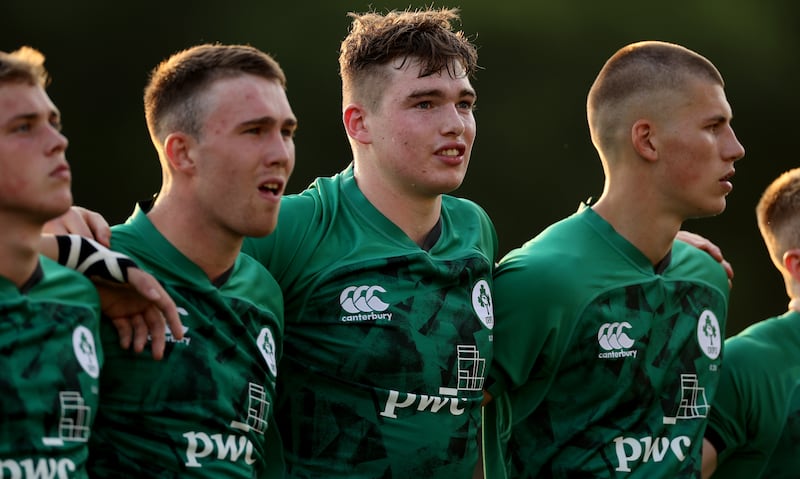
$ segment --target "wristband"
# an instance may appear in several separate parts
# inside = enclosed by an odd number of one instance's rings
[[[82,273],[87,277],[95,276],[121,283],[128,283],[127,271],[128,267],[138,267],[134,261],[125,255],[111,250],[91,239],[72,234],[70,235],[56,235],[58,246],[58,262],[63,265]]]

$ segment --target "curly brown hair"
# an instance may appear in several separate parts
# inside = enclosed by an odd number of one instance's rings
[[[478,68],[477,61],[477,48],[463,32],[454,30],[453,23],[459,19],[459,9],[424,9],[399,11],[393,10],[383,14],[372,12],[347,14],[353,19],[349,34],[341,43],[339,61],[344,101],[362,101],[373,106],[379,104],[382,85],[380,67],[398,58],[402,60],[401,69],[410,58],[421,63],[420,77],[445,71],[454,78],[458,73],[455,67],[457,61],[467,76],[472,77]]]

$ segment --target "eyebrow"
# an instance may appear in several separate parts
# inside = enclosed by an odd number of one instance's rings
[[[268,125],[270,126],[278,123],[278,121],[275,117],[267,116],[241,122],[239,126],[241,127],[258,126]],[[298,121],[294,118],[288,118],[283,121],[281,125],[284,126],[297,127]]]
[[[428,90],[419,90],[411,92],[408,97],[412,99],[416,98],[425,97],[441,97],[445,96],[443,91],[439,89],[430,89]],[[459,97],[471,97],[473,98],[477,96],[475,91],[471,89],[464,89],[459,93]]]
[[[9,118],[9,123],[20,120],[34,120],[41,116],[37,113],[22,113]]]
[[[710,117],[706,120],[710,123],[725,123],[730,122],[733,118],[733,116],[719,115],[714,115]]]
[[[52,119],[53,118],[60,120],[61,116],[59,110],[54,109],[48,111],[46,115],[43,115],[37,112],[22,113],[14,116],[8,119],[7,124],[22,120],[30,121],[34,121],[40,118]]]

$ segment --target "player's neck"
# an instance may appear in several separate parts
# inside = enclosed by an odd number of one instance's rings
[[[12,281],[19,288],[28,281],[38,265],[39,259],[39,247],[42,231],[42,225],[33,223],[19,224],[12,224],[0,215],[0,229],[3,233],[0,237],[0,275]]]
[[[232,235],[216,225],[210,225],[203,222],[203,216],[199,214],[193,214],[190,207],[182,207],[161,202],[157,202],[148,214],[150,220],[156,228],[174,247],[206,273],[209,278],[213,281],[229,270],[233,265],[239,254],[244,237]]]
[[[413,196],[392,190],[386,187],[376,188],[368,182],[357,180],[359,188],[371,204],[382,214],[400,229],[414,242],[418,245],[422,245],[439,220],[441,213],[441,196],[432,197],[420,196]]]
[[[671,250],[674,239],[681,227],[681,223],[679,219],[648,208],[647,203],[614,198],[604,195],[592,208],[596,213],[609,222],[616,232],[625,238],[644,254],[654,265],[659,263]]]
[[[793,311],[800,312],[800,298],[792,298],[789,303],[788,308],[788,309]]]

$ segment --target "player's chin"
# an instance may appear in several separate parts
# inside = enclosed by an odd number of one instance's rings
[[[710,217],[718,215],[725,211],[727,204],[725,195],[714,195],[713,197],[709,196],[702,199],[696,197],[692,203],[683,205],[687,208],[682,213],[683,219],[693,219]]]
[[[34,214],[44,222],[51,220],[60,216],[67,212],[73,204],[73,198],[71,192],[68,190],[59,194],[50,196],[47,201],[43,201],[36,205]]]
[[[709,217],[718,215],[724,212],[727,206],[727,202],[724,196],[715,201],[711,202],[704,207],[698,217]]]
[[[444,194],[449,193],[459,188],[464,181],[466,170],[455,170],[448,172],[450,174],[443,175],[436,183],[435,189]]]
[[[248,237],[262,237],[271,234],[274,230],[277,224],[277,214],[271,215],[255,220],[255,218],[241,229],[241,235]]]

